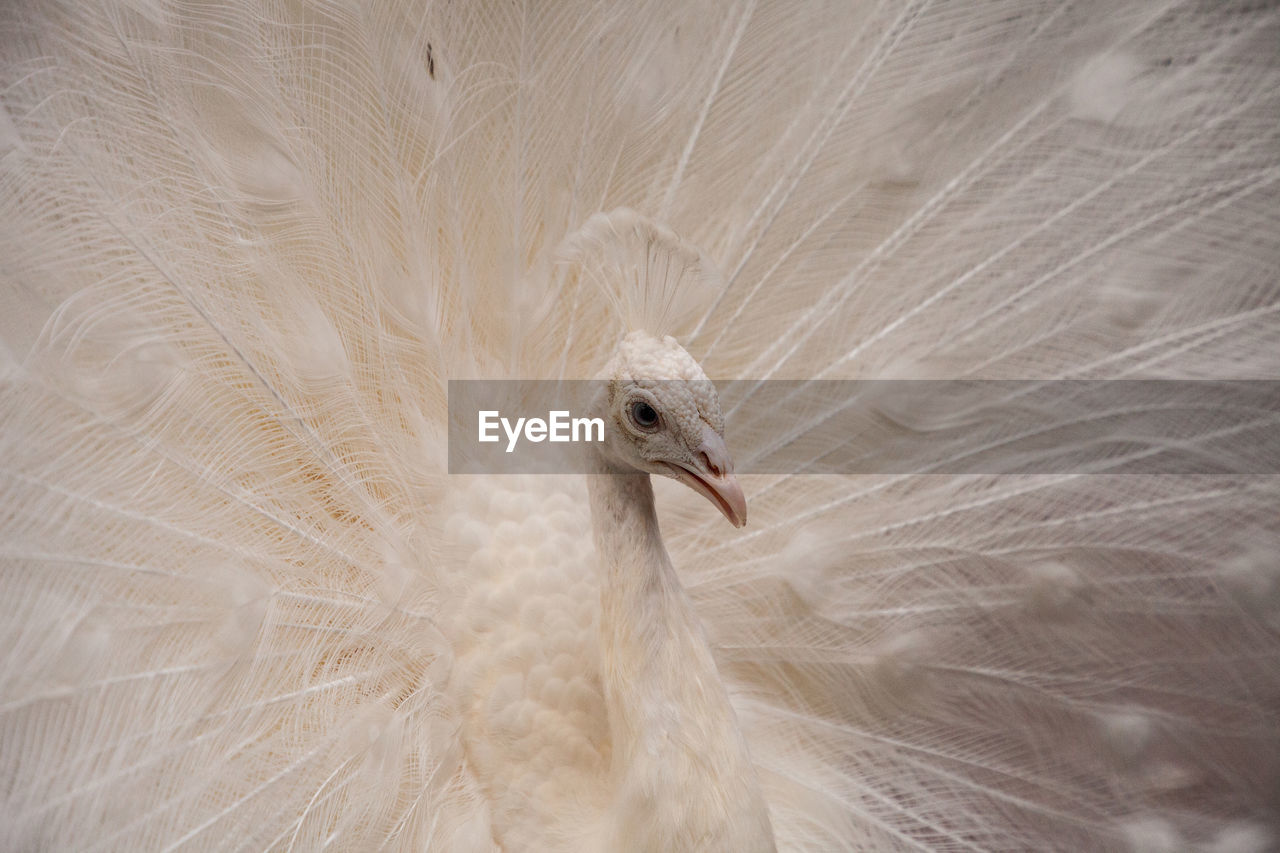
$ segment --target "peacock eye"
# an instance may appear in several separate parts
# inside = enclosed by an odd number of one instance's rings
[[[648,431],[656,429],[659,423],[659,416],[657,411],[648,403],[644,401],[636,401],[630,405],[630,417],[633,423],[641,429]]]

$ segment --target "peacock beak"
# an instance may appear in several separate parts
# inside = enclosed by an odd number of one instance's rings
[[[674,477],[710,500],[735,527],[744,527],[747,517],[747,508],[745,496],[733,472],[733,464],[723,438],[708,426],[704,426],[702,443],[694,450],[694,461],[690,464],[670,464]]]

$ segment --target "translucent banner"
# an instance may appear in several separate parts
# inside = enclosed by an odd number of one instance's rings
[[[737,380],[715,382],[726,423],[726,438],[739,474],[1222,474],[1267,475],[1280,473],[1280,381],[1160,380],[833,380],[829,381]],[[587,472],[607,430],[619,430],[603,407],[607,387],[604,381],[449,381],[449,471],[461,474]]]

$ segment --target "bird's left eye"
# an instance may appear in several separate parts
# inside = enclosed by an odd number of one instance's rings
[[[648,403],[644,401],[638,401],[631,404],[630,409],[630,417],[633,423],[641,429],[648,431],[656,429],[659,423],[659,416],[656,410]]]

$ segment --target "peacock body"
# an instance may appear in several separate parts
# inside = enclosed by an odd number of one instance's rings
[[[755,474],[737,457],[752,522],[738,532],[691,490],[654,480],[662,539],[649,546],[608,522],[600,478],[447,474],[448,380],[598,378],[633,333],[671,334],[713,379],[1274,380],[1280,365],[1280,6],[1272,2],[1029,2],[1022,0],[843,2],[92,2],[5,5],[0,114],[0,422],[0,848],[9,850],[744,849],[728,835],[661,835],[722,811],[741,834],[782,850],[1110,850],[1263,853],[1280,837],[1280,460],[1259,452],[1256,471],[1209,475],[1110,472]],[[761,412],[749,395],[724,406],[730,452],[740,423],[759,448],[818,427],[825,413],[803,406]],[[609,554],[671,555],[651,622],[608,592],[636,574]],[[639,624],[671,627],[652,693],[631,695],[626,633]],[[730,710],[693,738],[686,714],[618,716],[696,688]],[[1178,446],[1212,458],[1212,435],[1194,422]],[[933,411],[904,413],[903,432],[938,429]],[[674,743],[689,766],[645,759]]]

